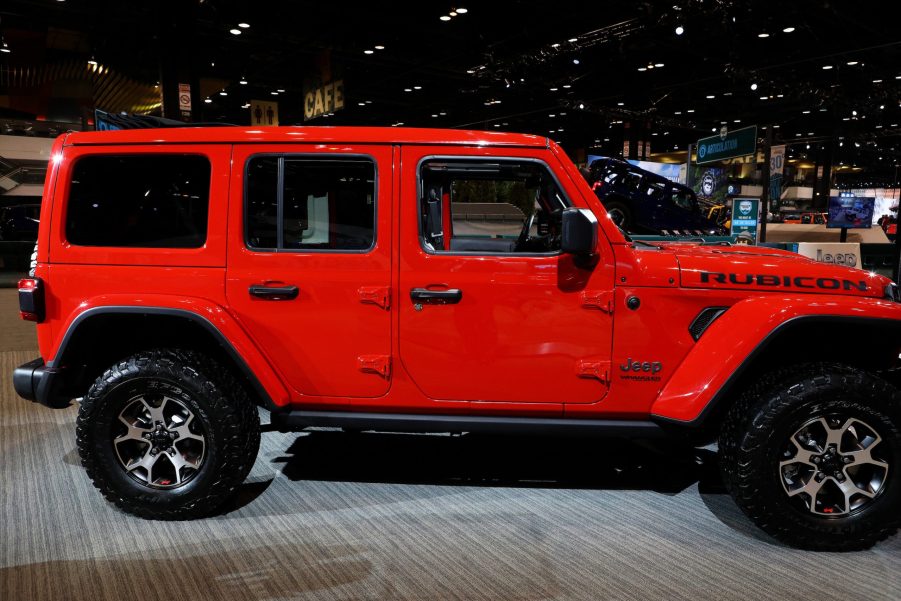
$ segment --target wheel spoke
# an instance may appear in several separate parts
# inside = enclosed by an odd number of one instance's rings
[[[869,498],[873,498],[876,494],[859,487],[849,479],[847,478],[842,482],[836,482],[844,497],[844,513],[850,511],[851,505],[851,499],[858,494],[863,495]]]
[[[153,423],[159,422],[166,426],[166,422],[164,413],[164,409],[169,399],[164,395],[158,407],[154,407],[148,403],[142,398],[143,403],[149,412]]]
[[[149,429],[133,424],[127,420],[120,414],[118,420],[128,428],[126,433],[115,438],[113,443],[118,444],[125,441],[137,441],[145,444],[149,444],[148,441],[143,438],[143,434],[150,431]]]
[[[804,447],[792,436],[791,441],[796,450],[795,456],[793,458],[786,460],[780,462],[780,469],[788,465],[800,463],[816,468],[816,466],[812,460],[814,453]]]
[[[806,492],[810,497],[810,510],[815,512],[816,498],[822,488],[825,481],[817,482],[815,478],[812,476],[805,485],[797,489],[788,492],[788,497],[793,497]]]
[[[826,433],[825,449],[832,445],[839,449],[844,433],[854,420],[849,419],[844,422],[841,427],[836,429],[831,427],[831,426],[826,419],[821,417],[818,421],[824,428]]]
[[[871,453],[872,449],[877,443],[874,443],[864,449],[845,453],[841,455],[852,457],[854,461],[846,467],[854,467],[862,465],[873,465],[882,468],[887,468],[889,463],[873,458]]]
[[[169,430],[178,434],[177,442],[180,442],[184,440],[195,440],[205,444],[205,438],[202,436],[194,433],[190,431],[189,426],[190,423],[193,418],[193,415],[185,424]]]

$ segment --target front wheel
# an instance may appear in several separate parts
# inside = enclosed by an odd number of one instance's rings
[[[256,458],[260,437],[259,415],[241,386],[227,371],[199,354],[179,351],[159,350],[139,353],[111,367],[93,384],[81,405],[77,421],[77,444],[82,463],[94,484],[106,498],[125,511],[141,517],[155,519],[183,519],[203,516],[216,509],[230,497],[248,474]]]
[[[721,462],[725,483],[741,509],[762,529],[791,546],[809,549],[839,551],[865,549],[896,532],[901,519],[897,510],[901,495],[901,392],[889,383],[857,369],[831,364],[816,364],[796,367],[768,377],[747,393],[729,410],[720,439]]]

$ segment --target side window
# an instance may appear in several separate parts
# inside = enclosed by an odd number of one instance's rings
[[[253,157],[248,161],[245,199],[245,234],[248,247],[269,250],[308,250],[365,251],[373,248],[375,237],[376,168],[373,160],[354,157],[313,157],[286,155]]]
[[[204,245],[207,235],[211,166],[207,157],[195,155],[142,154],[138,155],[88,155],[77,159],[73,167],[66,216],[66,238],[72,245],[89,246],[151,248],[198,248]]]
[[[432,252],[531,253],[553,253],[560,251],[560,233],[563,209],[570,205],[547,167],[539,162],[513,159],[507,160],[454,160],[433,159],[424,162],[420,168],[420,230],[423,249]]]

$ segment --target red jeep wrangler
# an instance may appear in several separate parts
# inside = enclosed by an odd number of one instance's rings
[[[896,531],[901,515],[901,395],[896,374],[901,346],[901,296],[890,279],[860,270],[821,264],[788,252],[717,244],[634,243],[615,226],[582,177],[558,146],[544,137],[487,132],[373,128],[193,128],[67,134],[56,141],[45,186],[35,274],[19,283],[20,315],[36,322],[41,357],[15,370],[15,388],[21,396],[57,408],[78,398],[77,443],[83,464],[98,489],[122,510],[147,518],[190,518],[209,513],[233,493],[253,465],[260,441],[259,406],[268,410],[273,426],[286,431],[321,426],[402,431],[486,431],[680,438],[698,445],[718,441],[724,480],[740,507],[766,532],[797,547],[837,550],[865,548]]]

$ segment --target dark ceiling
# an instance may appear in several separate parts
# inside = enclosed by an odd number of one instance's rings
[[[0,55],[0,70],[24,61],[95,58],[133,80],[152,85],[160,79],[160,56],[168,56],[191,70],[212,102],[202,105],[202,120],[248,124],[250,116],[244,104],[255,97],[278,100],[282,124],[302,123],[304,81],[342,77],[345,83],[346,109],[307,123],[462,127],[548,134],[568,147],[613,154],[621,151],[625,125],[644,129],[654,152],[684,150],[687,144],[723,126],[772,125],[775,141],[789,142],[797,155],[835,152],[835,163],[863,164],[871,178],[896,181],[900,150],[901,33],[888,3],[800,1],[674,0],[667,2],[550,2],[526,1],[446,3],[230,2],[215,0],[169,0],[161,2],[6,0],[0,10],[0,29],[13,52]],[[455,6],[468,12],[442,21]],[[233,36],[239,22],[251,25]]]

